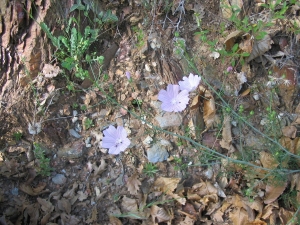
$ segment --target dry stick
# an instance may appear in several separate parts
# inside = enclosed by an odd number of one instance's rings
[[[245,119],[239,116],[235,111],[231,110],[232,114],[237,117],[239,118],[247,125],[256,132],[273,143],[280,147],[284,152],[290,156],[300,159],[300,155],[296,155],[290,152],[286,149],[279,143],[275,140],[274,140],[267,135],[263,133],[253,126]],[[231,108],[229,105],[221,96],[217,91],[213,89],[211,85],[204,79],[203,80],[208,87],[216,94],[225,106],[226,107]],[[192,62],[185,56],[185,58],[186,60],[193,70],[194,70],[199,74],[200,74],[198,70]]]

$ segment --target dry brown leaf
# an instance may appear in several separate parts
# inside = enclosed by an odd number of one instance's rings
[[[297,137],[293,139],[291,139],[287,137],[282,137],[280,140],[280,144],[285,148],[289,150],[291,153],[296,154],[300,154],[300,137]]]
[[[206,147],[217,149],[215,150],[220,150],[221,146],[220,145],[220,141],[221,140],[217,139],[215,132],[207,132],[203,134],[202,141],[203,145],[208,146]]]
[[[30,221],[26,221],[31,223],[29,224],[31,225],[36,225],[38,224],[39,214],[39,208],[40,208],[38,203],[37,203],[30,205],[26,206],[26,207],[23,213],[24,214],[24,218],[30,218]]]
[[[294,138],[296,137],[297,129],[295,126],[287,126],[283,128],[282,127],[282,132],[285,137]]]
[[[247,205],[252,209],[258,212],[258,215],[256,212],[256,218],[260,218],[262,214],[263,210],[263,204],[261,199],[257,198],[252,201],[249,201],[247,198],[246,202],[246,206]]]
[[[87,199],[88,195],[87,193],[82,191],[79,191],[78,190],[77,195],[79,201],[83,201],[83,200]]]
[[[123,210],[123,212],[136,212],[138,211],[137,200],[135,199],[129,198],[126,196],[124,196],[122,200],[122,203],[121,203]]]
[[[123,225],[121,221],[117,218],[113,216],[109,216],[109,220],[110,224],[108,225]]]
[[[279,211],[279,217],[281,221],[281,224],[285,224],[294,225],[298,224],[297,221],[292,222],[292,220],[289,224],[289,222],[292,218],[295,212],[289,211],[281,207]]]
[[[61,216],[61,219],[63,223],[64,224],[72,225],[76,225],[80,224],[80,220],[76,218],[76,217],[72,215],[68,215],[64,213],[63,213],[59,216]]]
[[[69,200],[64,198],[63,198],[59,200],[58,199],[57,204],[58,208],[62,211],[68,213],[66,214],[70,214],[71,210],[71,205]]]
[[[216,110],[214,97],[213,96],[210,91],[206,89],[202,86],[199,87],[200,91],[200,94],[203,99],[202,98],[203,104],[203,117],[206,128],[203,132],[203,133],[213,126],[214,123],[217,122]]]
[[[199,201],[201,198],[198,194],[194,193],[193,189],[192,188],[188,188],[187,195],[187,199],[195,201]]]
[[[272,214],[275,209],[273,205],[267,205],[263,210],[263,212],[261,216],[262,219],[267,220]]]
[[[197,140],[201,140],[201,134],[202,132],[205,128],[203,116],[203,112],[200,109],[200,95],[196,95],[198,96],[195,96],[190,106],[190,119],[188,123],[188,125],[190,129],[192,137],[196,139]]]
[[[106,169],[107,164],[103,158],[102,158],[99,166],[97,166],[95,162],[92,166],[92,167],[94,170],[94,176],[101,175]]]
[[[195,222],[196,221],[188,216],[186,216],[184,221],[179,222],[178,225],[194,225]]]
[[[183,205],[185,205],[186,201],[186,198],[182,197],[177,194],[171,193],[167,194],[170,196],[178,202]]]
[[[54,209],[54,207],[51,202],[50,202],[46,200],[41,198],[37,198],[38,203],[41,205],[41,209],[46,213],[49,213],[53,211]]]
[[[243,50],[245,52],[250,53],[252,52],[253,44],[253,39],[252,39],[250,34],[248,33],[247,33],[243,35],[243,41],[239,44],[239,48]]]
[[[265,37],[263,39],[259,40],[255,40],[254,42],[252,51],[250,55],[247,60],[247,62],[249,62],[257,57],[262,55],[266,52],[271,49],[271,44],[273,44],[273,42],[270,36],[271,35],[265,35]]]
[[[260,160],[264,168],[272,169],[276,168],[279,164],[276,160],[273,155],[265,151],[261,151],[263,152],[260,152]]]
[[[218,222],[222,222],[224,221],[223,217],[224,213],[232,204],[226,201],[225,200],[222,204],[222,206],[209,216],[213,217],[211,218],[214,220]]]
[[[233,223],[235,225],[240,225],[244,224],[246,225],[249,221],[248,214],[246,210],[242,208],[237,208],[233,209],[230,213],[229,211],[229,217]]]
[[[72,189],[71,189],[64,193],[63,197],[68,198],[66,199],[70,199],[74,197],[75,196],[75,192],[78,187],[78,184],[76,183],[74,183]]]
[[[88,224],[92,224],[97,221],[97,213],[98,215],[97,207],[93,207],[92,214],[91,212],[90,218],[88,218],[85,222]]]
[[[49,190],[48,189],[44,190],[43,190],[46,186],[48,184],[44,183],[40,183],[36,188],[33,188],[28,185],[24,183],[20,185],[20,190],[24,192],[29,195],[34,196],[35,196],[45,193],[49,192]]]
[[[276,200],[283,192],[285,189],[287,185],[287,183],[286,183],[279,185],[280,184],[275,185],[277,186],[268,184],[266,186],[266,192],[264,202],[265,204],[269,204]]]
[[[51,212],[50,212],[46,214],[42,217],[40,224],[41,222],[41,225],[51,225],[49,222],[49,220],[51,216]]]
[[[210,195],[206,195],[199,201],[205,206],[206,206],[212,203],[217,203],[219,198],[218,197],[216,194],[208,194]]]
[[[183,207],[183,212],[184,212],[190,216],[194,218],[197,218],[198,214],[198,213],[195,209],[194,205],[190,203],[186,203]]]
[[[266,222],[259,219],[255,219],[253,222],[249,222],[245,224],[248,225],[268,225],[268,223],[266,223]]]
[[[54,66],[50,64],[45,64],[42,71],[45,77],[48,78],[52,78],[57,76],[60,72],[61,71],[59,67],[58,66]]]
[[[236,30],[238,31],[235,31],[229,34],[226,38],[224,42],[226,51],[230,51],[235,44],[237,39],[242,36],[244,32],[242,31]]]
[[[299,183],[300,178],[300,174],[298,173],[299,174],[294,174],[292,175],[291,186],[291,190],[292,190],[296,189],[297,193],[297,202],[300,202],[300,181]]]
[[[156,188],[156,190],[163,192],[167,194],[172,193],[176,188],[180,180],[180,178],[171,178],[159,177],[154,183],[154,188]]]
[[[141,183],[138,178],[138,174],[136,173],[129,178],[128,179],[126,185],[130,194],[135,195],[138,193],[139,187],[141,184]]]
[[[222,133],[222,140],[220,142],[221,147],[226,149],[230,152],[233,152],[235,150],[233,146],[232,145],[232,140],[231,125],[231,119],[229,115],[225,115],[224,117]]]
[[[199,183],[192,186],[192,188],[193,192],[197,194],[202,197],[206,195],[213,194],[217,194],[218,192],[217,188],[213,186],[210,182],[201,182],[203,183]]]
[[[151,214],[153,222],[155,222],[157,220],[158,223],[164,222],[168,222],[172,220],[174,217],[172,211],[168,211],[163,208],[159,207],[155,205],[154,204],[151,208]],[[172,210],[170,207],[169,210]]]
[[[246,96],[252,91],[250,90],[252,89],[248,88],[239,95],[242,97]]]

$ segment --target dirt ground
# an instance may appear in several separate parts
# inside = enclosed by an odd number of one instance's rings
[[[216,41],[215,47],[224,46],[229,34],[236,29],[224,14],[220,1],[197,0],[175,1],[129,0],[103,1],[81,0],[84,6],[94,3],[89,12],[90,17],[101,11],[110,11],[118,18],[118,22],[105,25],[97,39],[88,50],[104,56],[104,61],[100,71],[98,63],[89,68],[89,74],[97,75],[92,79],[79,80],[72,72],[62,72],[60,62],[54,56],[56,49],[38,23],[45,22],[54,36],[62,34],[70,17],[81,18],[80,23],[83,30],[90,23],[86,17],[70,10],[77,1],[35,0],[2,0],[0,4],[1,65],[0,70],[0,221],[0,225],[43,224],[145,224],[285,224],[300,211],[293,202],[300,202],[299,164],[299,158],[288,168],[294,171],[289,174],[286,182],[274,185],[265,182],[267,176],[264,170],[252,169],[254,173],[241,164],[231,164],[200,148],[177,135],[185,135],[220,154],[239,160],[243,159],[257,166],[272,169],[271,154],[268,150],[274,145],[266,145],[264,136],[268,131],[263,122],[270,106],[282,117],[283,144],[291,153],[299,156],[299,125],[297,119],[300,114],[298,81],[299,77],[300,48],[299,37],[288,29],[289,24],[282,24],[269,32],[272,43],[267,55],[273,55],[281,49],[286,54],[280,58],[283,65],[274,69],[280,79],[283,73],[290,85],[279,84],[275,93],[259,84],[269,82],[269,61],[261,55],[243,65],[237,64],[232,71],[227,69],[231,64],[230,57],[214,57],[209,45],[194,34],[208,29],[207,38]],[[162,113],[157,96],[158,92],[169,84],[176,84],[186,75],[199,73],[202,77],[206,104],[212,104],[209,112],[194,100],[202,101],[199,93],[194,95],[193,103],[183,113]],[[101,146],[102,132],[110,125],[124,126],[132,143],[121,155],[111,155]],[[221,90],[225,101],[236,113],[242,107],[244,115],[252,126],[240,125],[235,126],[226,121],[223,104],[213,90]],[[149,151],[156,147],[160,150],[157,157],[165,158],[155,163],[156,169],[152,175],[145,172],[149,159]],[[41,173],[43,162],[33,151],[37,148],[42,150],[52,169],[47,175]],[[185,57],[178,55],[176,45],[180,40],[184,40],[186,53],[195,64],[192,68]],[[244,13],[250,15],[259,13],[260,8],[251,1],[244,1]],[[201,131],[186,129],[193,122]],[[300,6],[289,15],[299,17]],[[236,78],[243,71],[246,83]],[[93,82],[101,82],[103,89],[92,86]],[[201,20],[201,28],[197,27],[196,13]],[[125,76],[126,72],[131,72],[131,81]],[[67,89],[71,80],[75,89]],[[237,36],[235,41],[240,41],[246,37]],[[224,34],[219,31],[222,24],[225,28]],[[294,136],[287,135],[291,132],[293,126]],[[293,224],[299,224],[295,216]],[[252,111],[255,116],[247,117]]]

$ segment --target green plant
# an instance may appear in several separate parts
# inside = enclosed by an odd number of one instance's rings
[[[43,147],[41,147],[41,145],[37,143],[34,143],[33,148],[34,155],[38,163],[38,173],[42,175],[43,176],[50,176],[50,172],[53,170],[50,166],[50,159],[45,156],[45,151]]]
[[[93,120],[88,118],[87,117],[84,121],[84,124],[87,130],[93,126]]]
[[[82,111],[86,111],[87,110],[87,106],[85,105],[81,105],[80,108]]]
[[[147,176],[154,177],[157,172],[159,171],[157,166],[151,163],[146,163],[144,168],[143,170],[143,174],[144,172]]]
[[[23,136],[22,132],[16,131],[18,132],[14,132],[13,135],[14,140],[17,141],[21,140],[22,136]]]
[[[136,107],[141,107],[143,102],[141,99],[133,99],[132,101],[132,105]]]
[[[74,109],[77,109],[79,107],[78,103],[74,102],[72,105],[73,110]]]
[[[135,26],[131,29],[136,33],[137,43],[136,45],[138,48],[144,46],[145,42],[145,35],[142,29],[141,29],[136,26]]]

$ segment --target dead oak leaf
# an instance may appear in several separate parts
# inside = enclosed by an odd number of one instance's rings
[[[94,207],[90,216],[90,218],[88,218],[85,222],[88,224],[92,224],[92,223],[97,221],[97,216],[98,212],[96,207]]]
[[[269,204],[275,201],[283,192],[286,189],[287,183],[285,183],[281,185],[271,185],[267,184],[266,188],[266,192],[264,202],[265,204]]]
[[[87,199],[88,195],[87,193],[82,191],[78,191],[77,193],[78,195],[78,199],[79,201],[83,201],[83,200]]]
[[[178,184],[180,180],[180,178],[171,178],[159,177],[154,183],[154,187],[159,191],[163,192],[167,194],[171,194],[177,187]]]
[[[34,196],[36,196],[50,191],[48,189],[44,190],[43,190],[46,186],[48,184],[44,183],[40,183],[37,187],[34,188],[30,186],[25,183],[24,183],[20,185],[20,190],[24,192],[29,195]]]
[[[38,203],[41,205],[41,208],[44,212],[49,213],[53,211],[54,209],[54,207],[51,202],[50,202],[46,200],[41,198],[37,198]]]
[[[139,187],[141,184],[141,183],[138,178],[138,174],[136,174],[132,175],[132,176],[128,178],[126,185],[130,194],[135,195],[138,193]]]

